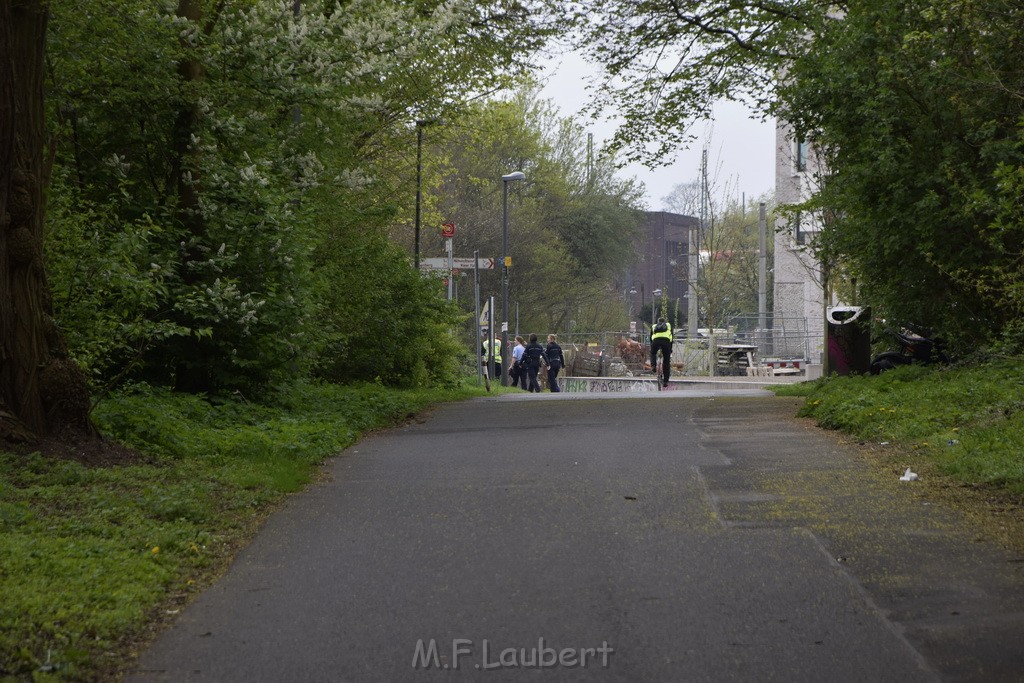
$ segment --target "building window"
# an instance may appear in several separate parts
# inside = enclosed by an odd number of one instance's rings
[[[792,219],[793,233],[796,244],[801,245],[805,245],[807,242],[807,234],[804,228],[802,218],[802,213],[798,211],[795,214]]]
[[[807,170],[808,144],[806,140],[799,138],[794,141],[794,170],[797,172],[804,172]]]

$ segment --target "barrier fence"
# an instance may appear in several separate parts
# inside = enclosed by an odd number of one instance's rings
[[[808,363],[820,363],[823,341],[821,333],[808,330],[807,320],[800,318],[767,318],[765,327],[759,327],[759,316],[736,316],[729,320],[727,327],[701,331],[696,338],[687,338],[685,331],[675,337],[672,356],[673,374],[687,376],[739,375],[763,375],[803,373]],[[565,375],[583,377],[620,377],[639,376],[650,372],[650,345],[645,335],[626,332],[605,331],[560,333],[557,337],[567,360]]]

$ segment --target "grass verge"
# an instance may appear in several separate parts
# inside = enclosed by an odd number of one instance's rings
[[[152,631],[218,575],[277,503],[309,482],[325,459],[355,442],[365,432],[406,420],[431,404],[485,393],[474,384],[458,390],[393,390],[373,385],[350,387],[302,383],[257,403],[239,399],[212,403],[201,398],[148,389],[111,398],[97,409],[96,419],[104,433],[138,450],[135,456],[114,464],[95,466],[39,454],[0,453],[0,647],[0,680],[90,680],[114,678]]]

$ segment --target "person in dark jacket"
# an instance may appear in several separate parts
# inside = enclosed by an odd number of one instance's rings
[[[548,362],[548,386],[551,392],[558,392],[560,391],[557,381],[557,377],[560,370],[565,365],[564,358],[561,347],[557,342],[557,338],[555,334],[549,334],[547,338],[548,342],[545,351]]]
[[[529,379],[529,391],[539,393],[541,390],[537,378],[539,370],[542,364],[546,366],[548,365],[545,349],[538,343],[536,334],[531,334],[529,340],[529,344],[526,346],[522,356],[522,360],[525,364]]]

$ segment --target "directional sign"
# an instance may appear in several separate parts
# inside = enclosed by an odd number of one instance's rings
[[[449,260],[445,257],[439,257],[435,258],[425,258],[420,260],[420,265],[421,269],[442,269],[447,270],[449,267]],[[466,270],[472,270],[474,266],[474,258],[454,258],[452,262],[452,266],[457,269]],[[476,260],[478,269],[494,269],[495,265],[495,259],[491,258],[480,258]]]

